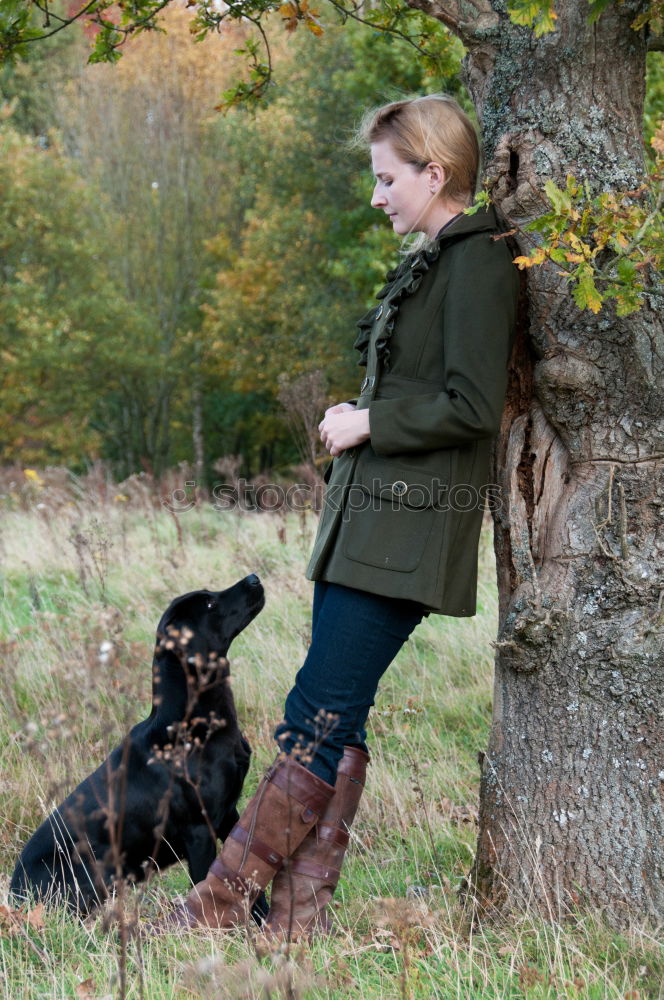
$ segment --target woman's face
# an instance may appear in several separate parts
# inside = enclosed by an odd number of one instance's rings
[[[391,143],[387,138],[371,144],[372,166],[376,181],[371,203],[373,207],[382,209],[389,217],[395,233],[403,236],[412,232],[424,232],[434,238],[440,227],[438,220],[439,213],[435,193],[444,179],[436,177],[430,166],[422,170],[400,159],[394,151]]]

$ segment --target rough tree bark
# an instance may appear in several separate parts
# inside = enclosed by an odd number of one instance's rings
[[[528,314],[516,346],[505,417],[495,453],[495,472],[505,500],[495,522],[500,601],[492,733],[482,763],[479,845],[469,883],[481,914],[530,906],[555,917],[577,906],[605,909],[614,918],[664,918],[663,727],[664,463],[662,323],[654,303],[622,320],[606,307],[597,316],[577,310],[568,288],[552,266],[529,271]],[[613,4],[593,26],[587,22],[588,5],[578,0],[558,0],[556,31],[539,39],[509,21],[503,0],[409,0],[458,33],[467,47],[466,78],[482,124],[486,168],[494,201],[508,217],[522,224],[545,210],[540,193],[547,177],[563,185],[566,173],[588,180],[593,190],[634,189],[643,178],[642,116],[647,39],[629,25],[645,4],[631,0]]]

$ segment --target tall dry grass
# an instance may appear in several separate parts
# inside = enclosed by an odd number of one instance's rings
[[[253,933],[169,935],[130,943],[121,987],[116,930],[101,914],[81,924],[59,910],[12,913],[6,897],[0,910],[0,999],[133,997],[156,998],[395,998],[661,998],[664,964],[657,936],[643,926],[619,936],[588,913],[568,925],[544,924],[528,914],[506,926],[474,930],[455,893],[472,860],[476,832],[478,781],[477,753],[486,745],[491,709],[492,640],[496,626],[496,598],[489,526],[482,534],[478,615],[472,619],[427,618],[385,676],[370,722],[371,772],[334,907],[338,933],[309,947],[264,952]],[[198,587],[223,588],[249,572],[258,572],[267,590],[267,607],[230,649],[234,691],[242,725],[255,751],[245,792],[248,797],[274,752],[271,733],[308,642],[311,586],[302,575],[315,527],[315,516],[218,513],[203,501],[177,518],[161,506],[150,485],[140,480],[119,489],[99,477],[72,492],[70,483],[53,484],[45,475],[0,490],[1,671],[0,676],[0,874],[5,891],[19,849],[45,815],[149,709],[154,628],[172,597]],[[147,916],[162,913],[176,893],[187,891],[187,871],[176,867],[128,899]]]

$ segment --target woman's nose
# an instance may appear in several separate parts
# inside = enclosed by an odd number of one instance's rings
[[[379,190],[379,183],[377,183],[374,188],[371,200],[371,206],[376,208],[380,207],[385,204],[385,199],[384,195]]]

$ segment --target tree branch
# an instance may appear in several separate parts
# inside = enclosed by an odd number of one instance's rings
[[[455,2],[443,4],[437,0],[408,0],[408,6],[414,9],[418,9],[434,17],[439,20],[454,33],[458,35],[460,23],[460,16],[459,3]]]
[[[69,19],[65,20],[57,16],[53,12],[49,11],[50,17],[55,19],[61,22],[59,26],[48,32],[38,35],[27,37],[21,40],[22,44],[30,42],[37,41],[50,37],[72,24],[85,14],[96,4],[97,0],[91,0]],[[43,8],[36,4],[42,12]]]
[[[34,5],[45,15],[44,27],[50,26],[50,20],[52,19],[63,24],[69,24],[71,22],[52,11],[48,7],[48,0],[45,0],[45,4],[43,5],[37,0],[33,0]]]
[[[470,44],[481,35],[485,35],[488,29],[495,28],[499,23],[500,19],[489,0],[468,0],[464,3],[460,0],[407,0],[408,6],[420,10],[438,20],[463,41]],[[469,16],[469,8],[474,9],[475,14]]]
[[[134,21],[125,27],[119,24],[113,24],[113,30],[124,36],[121,41],[111,45],[111,49],[115,50],[123,45],[131,34],[140,30],[154,21],[159,13],[171,3],[171,0],[163,0],[159,5],[144,17]],[[103,26],[104,22],[100,15],[99,17],[94,17],[93,21]]]
[[[327,0],[342,18],[342,22],[349,18],[380,32],[400,39],[412,47],[421,55],[426,56],[428,52],[415,41],[413,37],[390,24],[378,24],[363,17],[361,13],[363,6],[358,0],[350,0],[350,6],[346,6],[344,0]],[[408,5],[415,10],[415,5],[409,1]]]

